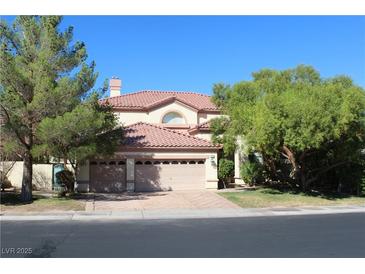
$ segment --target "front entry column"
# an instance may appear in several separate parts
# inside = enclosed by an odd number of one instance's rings
[[[127,192],[134,192],[135,190],[135,159],[131,158],[128,158],[126,161],[126,186]]]
[[[239,136],[237,139],[237,145],[234,156],[235,169],[234,170],[234,178],[235,184],[244,184],[244,182],[241,177],[240,170],[241,163],[242,163],[247,160],[247,157],[244,152],[245,150],[245,143],[243,138]]]
[[[234,162],[235,166],[234,171],[234,180],[235,184],[244,184],[243,180],[241,179],[240,170],[240,164],[242,160],[242,156],[240,150],[238,149],[236,149],[234,156]]]
[[[205,162],[205,175],[206,179],[205,186],[206,189],[218,189],[218,180],[217,161],[217,153],[215,152],[216,153],[209,154],[208,157]]]

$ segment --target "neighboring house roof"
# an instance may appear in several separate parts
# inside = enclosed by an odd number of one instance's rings
[[[148,90],[112,97],[106,98],[99,101],[103,103],[109,102],[115,109],[126,110],[144,111],[148,111],[154,108],[176,101],[183,103],[198,111],[208,111],[219,112],[219,110],[211,101],[211,96],[190,92],[168,91],[155,91]]]
[[[220,146],[215,145],[208,141],[200,138],[194,137],[190,135],[180,132],[169,129],[163,127],[142,122],[139,122],[125,127],[125,133],[124,146],[128,148],[155,148],[162,149],[160,148],[171,149],[214,149],[216,150],[220,148]]]

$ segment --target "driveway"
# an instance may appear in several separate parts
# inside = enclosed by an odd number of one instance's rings
[[[240,207],[229,201],[212,191],[205,190],[193,191],[181,191],[159,192],[149,192],[110,194],[103,194],[99,193],[94,195],[93,199],[89,200],[86,205],[86,211],[120,211],[164,209],[200,209],[223,208],[238,208]]]

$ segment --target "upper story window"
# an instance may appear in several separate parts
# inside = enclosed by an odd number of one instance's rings
[[[163,117],[162,122],[162,123],[167,124],[185,124],[185,120],[179,113],[173,112],[169,112]]]

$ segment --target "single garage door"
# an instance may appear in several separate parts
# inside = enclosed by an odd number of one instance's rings
[[[146,191],[169,190],[188,190],[205,189],[205,160],[163,160],[150,160],[136,160],[135,165],[135,187],[136,191]]]
[[[126,164],[124,160],[112,160],[108,161],[90,161],[90,190],[93,192],[121,192],[126,190]]]

